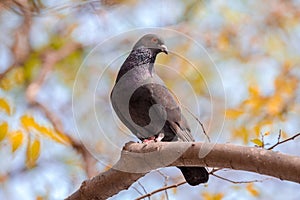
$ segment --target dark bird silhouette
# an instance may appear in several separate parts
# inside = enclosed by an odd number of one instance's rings
[[[185,117],[182,115],[180,105],[177,99],[156,74],[154,69],[154,65],[157,55],[162,52],[169,54],[163,40],[154,34],[148,34],[140,38],[121,67],[117,76],[115,84],[111,94],[111,99],[112,105],[117,115],[124,124],[129,128],[131,132],[144,142],[151,140],[172,142],[173,141],[179,141],[190,142],[194,141]],[[209,177],[207,170],[203,167],[177,167],[180,169],[188,183],[193,186],[207,182]]]

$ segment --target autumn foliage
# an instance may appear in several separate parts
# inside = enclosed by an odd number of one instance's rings
[[[200,120],[213,143],[231,143],[282,152],[294,156],[299,156],[300,75],[299,71],[300,61],[299,39],[300,21],[300,5],[298,1],[271,0],[267,1],[134,1],[128,0],[80,1],[8,0],[0,2],[0,188],[0,199],[17,199],[21,196],[27,199],[63,199],[77,190],[83,181],[111,168],[119,159],[121,150],[126,142],[138,140],[114,117],[109,100],[109,95],[115,79],[116,73],[137,39],[143,34],[155,31],[165,40],[170,53],[157,58],[157,72],[183,105],[195,115],[186,114],[196,140],[206,141],[206,137],[199,125]],[[183,179],[175,168],[164,168],[153,171],[133,184],[128,190],[120,193],[112,198],[119,199],[135,199],[145,196],[150,199],[194,199],[201,198],[207,200],[236,199],[240,197],[244,199],[278,199],[289,198],[288,194],[300,196],[298,184],[267,177],[268,181],[260,175],[232,170],[209,168],[210,172],[215,174],[207,184],[192,189],[183,183]],[[281,191],[277,196],[272,195]]]

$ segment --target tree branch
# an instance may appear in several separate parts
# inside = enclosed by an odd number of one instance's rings
[[[83,182],[79,190],[67,198],[68,200],[87,199],[105,199],[114,195],[122,190],[127,189],[139,178],[143,176],[148,172],[157,168],[169,166],[199,166],[225,168],[254,172],[275,177],[284,180],[300,183],[300,157],[280,153],[260,148],[240,146],[231,144],[216,144],[197,142],[198,143],[175,142],[161,142],[144,144],[129,142],[124,147],[119,161],[110,169],[89,180]],[[210,152],[204,157],[199,159],[199,152],[205,152]],[[173,157],[177,159],[172,161]]]
[[[293,136],[282,141],[280,141],[281,134],[279,134],[278,138],[278,142],[272,146],[267,149],[270,150],[271,150],[277,146],[283,143],[293,140],[297,137],[300,136],[300,133],[297,133],[297,134]]]
[[[167,190],[173,188],[177,187],[186,183],[186,181],[182,181],[182,182],[168,186],[165,186],[159,189],[155,190],[150,193],[148,193],[142,196],[135,199],[135,200],[139,200],[143,199],[147,197],[149,197],[159,192]]]
[[[50,121],[56,131],[60,133],[65,135],[70,141],[72,146],[77,152],[81,154],[85,163],[85,170],[89,178],[97,174],[96,170],[94,166],[95,166],[96,161],[92,155],[88,151],[80,142],[69,134],[67,134],[64,132],[62,123],[58,117],[46,106],[39,102],[36,97],[42,86],[46,82],[48,74],[50,74],[57,63],[65,58],[78,49],[82,48],[82,44],[71,42],[65,45],[58,50],[49,50],[42,54],[44,55],[43,62],[40,73],[36,80],[29,84],[26,90],[26,97],[30,105],[38,108],[44,113],[46,118]],[[1,79],[1,73],[0,76]]]

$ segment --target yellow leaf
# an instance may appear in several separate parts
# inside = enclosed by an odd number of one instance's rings
[[[244,102],[240,105],[249,107],[250,113],[248,114],[257,115],[261,113],[261,109],[265,107],[265,103],[266,101],[264,96],[261,96],[259,88],[255,85],[251,85],[248,89],[249,94],[249,98],[243,101]]]
[[[237,185],[232,185],[231,188],[235,190],[240,190],[241,188],[241,186]]]
[[[19,67],[15,69],[14,72],[14,77],[13,77],[15,82],[17,83],[15,84],[22,84],[24,81],[24,77],[25,79],[24,74],[24,69],[23,67]]]
[[[173,194],[176,194],[177,192],[177,187],[173,188],[172,189]]]
[[[242,126],[237,129],[234,129],[233,132],[233,136],[234,138],[238,138],[242,139],[245,144],[247,144],[249,141],[249,132],[245,126]]]
[[[64,144],[69,144],[70,142],[68,137],[63,134],[59,132],[57,132],[49,128],[36,124],[34,128],[42,134],[57,142]]]
[[[284,81],[285,77],[280,76],[276,77],[276,78],[274,82],[275,89],[276,91],[280,90],[281,87],[286,85],[286,81],[285,80]]]
[[[38,196],[37,195],[36,200],[43,200],[46,199],[42,196]]]
[[[260,147],[262,147],[263,146],[263,142],[259,139],[253,139],[250,141]]]
[[[218,43],[218,48],[222,50],[224,50],[228,48],[230,44],[230,42],[228,34],[223,33],[219,36]]]
[[[264,133],[264,136],[266,136],[270,135],[270,131],[268,131]]]
[[[259,86],[253,85],[248,88],[248,89],[250,96],[255,97],[260,96],[260,91],[258,87]]]
[[[4,139],[6,135],[8,130],[8,126],[7,122],[3,122],[0,126],[0,142]]]
[[[231,119],[237,119],[242,113],[243,115],[243,111],[232,109],[228,109],[226,112],[226,118]]]
[[[23,126],[26,130],[30,130],[28,129],[32,128],[36,130],[42,134],[57,142],[64,144],[69,144],[70,142],[69,138],[65,135],[63,133],[57,132],[56,131],[49,128],[41,125],[37,123],[33,117],[26,115],[25,115],[21,117],[21,122]]]
[[[35,139],[32,143],[31,141],[27,147],[27,151],[26,166],[29,168],[33,168],[31,167],[35,166],[36,162],[39,157],[40,153],[40,141],[37,139]]]
[[[202,198],[205,200],[222,200],[222,199],[224,195],[225,194],[220,193],[212,194],[208,192],[203,192],[202,194]]]
[[[253,129],[254,129],[254,132],[256,135],[257,136],[260,134],[261,124],[260,125],[259,123],[255,125]]]
[[[34,119],[31,117],[27,115],[25,115],[20,118],[20,119],[23,126],[26,130],[30,130],[28,129],[34,125]]]
[[[283,139],[287,139],[288,138],[288,134],[284,131],[281,131],[281,138]]]
[[[285,93],[292,96],[293,95],[295,94],[298,84],[299,80],[295,77],[289,77],[289,79],[285,81],[287,82],[285,83],[283,88]]]
[[[271,119],[266,118],[262,120],[257,123],[253,128],[254,132],[257,138],[258,137],[259,137],[261,129],[265,126],[269,126],[273,124],[273,121],[272,123]],[[269,131],[265,133],[265,137],[266,136],[270,133]]]
[[[56,132],[56,133],[59,137],[60,143],[67,144],[71,144],[70,138],[66,135],[65,134],[60,132]]]
[[[265,118],[267,119],[264,119],[258,123],[262,125],[260,126],[272,125],[273,123],[272,119],[271,119]]]
[[[12,84],[11,78],[10,80],[8,77],[3,77],[0,82],[0,86],[3,90],[8,91],[10,88],[11,90]]]
[[[12,152],[14,152],[21,146],[23,141],[23,137],[24,137],[22,132],[20,131],[15,131],[17,132],[12,132],[10,135],[10,140],[12,147]]]
[[[267,109],[268,113],[272,116],[276,116],[281,112],[283,105],[284,107],[283,99],[282,99],[280,94],[277,94],[270,98],[268,103],[267,104]]]
[[[11,110],[9,103],[4,99],[4,98],[0,98],[0,108],[2,108],[9,116],[11,112]]]
[[[259,191],[258,190],[254,188],[254,184],[253,183],[249,183],[248,185],[247,183],[246,190],[253,196],[258,197],[259,195]]]

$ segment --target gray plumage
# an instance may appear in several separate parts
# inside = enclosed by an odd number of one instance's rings
[[[157,138],[159,134],[163,134],[162,141],[180,141],[189,142],[194,141],[187,122],[181,111],[180,105],[176,98],[168,89],[163,82],[156,74],[154,68],[154,63],[158,53],[163,52],[167,54],[167,50],[162,40],[157,36],[153,34],[147,34],[140,39],[135,45],[133,49],[121,67],[118,74],[115,85],[111,94],[111,102],[116,113],[120,119],[130,130],[134,134],[142,141],[154,136]],[[187,182],[191,185],[197,185],[208,181],[208,174],[205,168],[201,167],[178,167],[182,172]]]

